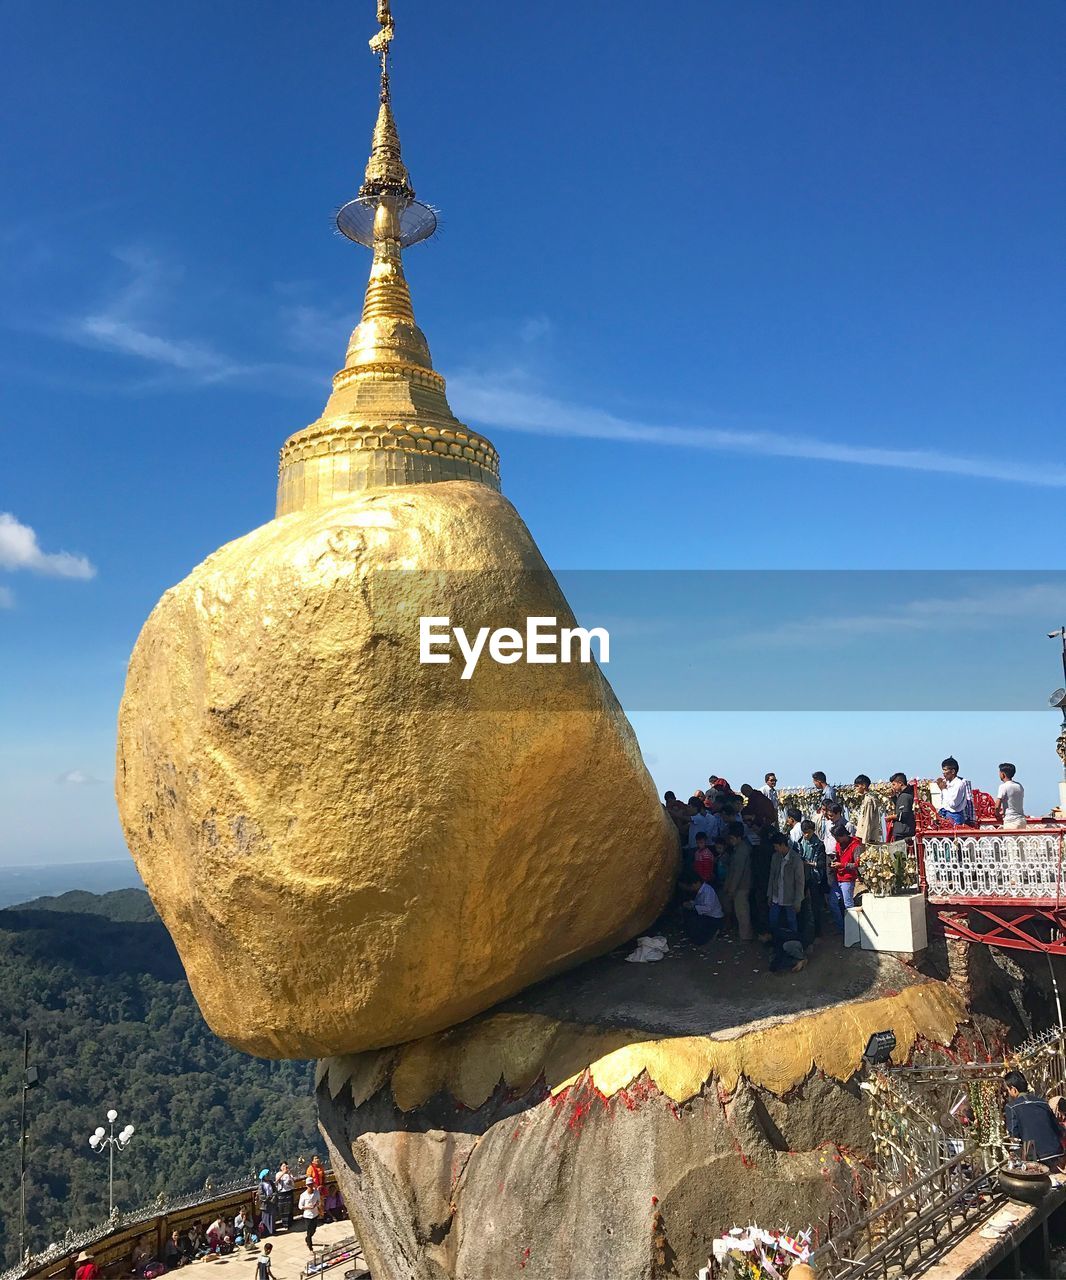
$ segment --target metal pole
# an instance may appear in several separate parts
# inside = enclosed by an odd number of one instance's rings
[[[1066,623],[1061,630],[1062,638],[1062,659],[1064,682],[1066,682]]]
[[[25,1258],[26,1244],[26,1158],[27,1136],[27,1107],[29,1048],[29,1030],[24,1028],[24,1046],[21,1094],[20,1153],[20,1206],[19,1229],[19,1263]]]
[[[114,1210],[113,1195],[113,1171],[114,1149],[113,1122],[109,1122],[109,1128],[110,1132],[109,1141],[109,1217],[113,1215]]]

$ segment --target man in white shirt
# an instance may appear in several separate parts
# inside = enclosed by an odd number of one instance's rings
[[[771,771],[764,775],[765,784],[761,789],[762,793],[768,798],[776,809],[781,809],[777,787],[777,777],[775,773]]]
[[[996,813],[1004,829],[1024,829],[1028,825],[1024,809],[1024,790],[1021,784],[1015,781],[1016,767],[1011,763],[1001,763],[999,767],[1000,785],[997,794]]]
[[[681,877],[680,888],[684,898],[682,922],[687,937],[697,945],[702,946],[716,936],[723,924],[724,912],[716,892],[712,886],[695,875],[691,874]]]
[[[969,781],[959,776],[959,764],[953,756],[942,760],[942,776],[937,780],[941,791],[939,814],[955,826],[974,825],[974,811],[972,787]]]
[[[299,1199],[298,1208],[304,1223],[307,1247],[310,1253],[314,1254],[313,1239],[321,1212],[321,1197],[312,1177],[307,1177],[304,1190]]]

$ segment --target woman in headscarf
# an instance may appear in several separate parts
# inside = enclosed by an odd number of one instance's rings
[[[262,1168],[259,1173],[258,1208],[262,1230],[260,1234],[265,1237],[272,1236],[275,1231],[275,1212],[277,1204],[277,1192],[275,1183],[269,1168]]]

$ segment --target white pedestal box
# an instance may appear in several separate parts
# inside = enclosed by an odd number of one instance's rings
[[[925,949],[927,945],[926,897],[920,893],[896,896],[876,897],[867,892],[863,894],[862,905],[845,911],[844,946],[861,945],[861,949],[913,954]]]

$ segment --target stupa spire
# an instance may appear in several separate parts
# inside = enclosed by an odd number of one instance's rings
[[[379,106],[363,182],[355,199],[344,205],[337,214],[337,228],[350,239],[374,251],[360,322],[350,337],[344,367],[333,379],[333,391],[319,420],[286,441],[280,457],[277,514],[322,506],[367,488],[463,479],[499,487],[498,454],[488,441],[455,419],[446,399],[444,378],[433,370],[428,343],[416,323],[401,250],[431,236],[436,228],[435,210],[418,201],[402,156],[399,135],[392,109],[389,58],[395,28],[389,0],[377,0],[378,31],[368,43],[380,62]]]

